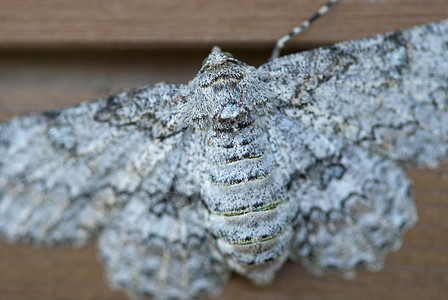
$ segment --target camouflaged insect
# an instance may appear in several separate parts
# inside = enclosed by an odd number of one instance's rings
[[[448,20],[359,40],[351,41],[275,59],[257,69],[226,55],[215,46],[196,77],[186,85],[161,84],[59,110],[17,118],[0,124],[0,233],[8,242],[28,242],[39,245],[63,245],[82,246],[95,235],[99,240],[99,248],[111,285],[125,290],[134,298],[195,298],[219,294],[233,270],[258,284],[269,283],[288,258],[302,264],[316,274],[337,270],[350,276],[359,265],[372,269],[381,268],[386,253],[399,247],[404,233],[415,224],[417,217],[410,191],[410,183],[401,165],[435,166],[448,158]]]

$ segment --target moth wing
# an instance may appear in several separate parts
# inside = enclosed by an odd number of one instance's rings
[[[209,296],[217,296],[227,281],[231,272],[216,253],[204,228],[203,208],[181,195],[175,194],[165,201],[160,201],[156,206],[150,206],[145,194],[135,194],[120,213],[115,217],[111,225],[102,232],[99,239],[99,249],[107,271],[107,276],[111,285],[117,288],[125,289],[133,299],[155,299],[196,299]]]
[[[36,114],[13,119],[0,124],[0,235],[10,242],[22,241],[46,245],[63,244],[77,246],[83,245],[90,237],[98,232],[128,201],[131,196],[138,191],[147,193],[149,202],[152,197],[168,190],[178,172],[177,167],[183,154],[182,145],[185,141],[182,128],[174,123],[176,109],[180,104],[182,86],[159,84],[130,92],[46,113]]]
[[[292,245],[292,251],[291,258],[302,263],[315,273],[320,273],[337,270],[351,275],[357,267],[364,266],[372,270],[377,270],[383,267],[384,257],[390,250],[396,250],[400,247],[403,236],[417,221],[415,206],[410,191],[410,182],[401,168],[396,163],[378,156],[367,153],[364,149],[354,146],[346,146],[342,156],[330,164],[331,168],[319,166],[317,170],[312,170],[309,178],[303,180],[299,179],[292,184],[292,190],[300,201],[300,212],[295,224],[296,235]]]
[[[352,144],[337,136],[326,136],[294,119],[278,114],[275,118],[276,125],[272,135],[281,149],[278,153],[284,157],[280,158],[288,167],[287,171],[291,174],[287,189],[288,196],[297,206],[297,212],[293,220],[295,235],[291,244],[290,257],[295,261],[303,264],[315,273],[324,273],[328,271],[340,271],[350,275],[357,266],[365,266],[371,269],[381,268],[386,253],[399,247],[404,234],[417,220],[415,205],[410,190],[411,183],[400,165],[379,155]]]
[[[448,20],[366,38],[345,42],[326,47],[282,57],[262,65],[259,70],[266,72],[276,96],[279,100],[278,105],[286,115],[295,118],[322,133],[338,135],[366,149],[374,151],[394,160],[416,164],[435,166],[438,162],[448,159]]]

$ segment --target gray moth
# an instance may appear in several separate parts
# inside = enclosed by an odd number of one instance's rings
[[[186,299],[218,295],[233,271],[258,284],[269,283],[288,258],[302,264],[315,274],[337,271],[351,277],[359,265],[374,270],[382,268],[385,253],[399,248],[403,236],[417,221],[410,181],[403,170],[403,165],[434,166],[448,158],[448,20],[367,38],[346,42],[274,59],[257,69],[229,56],[215,46],[196,77],[186,85],[162,83],[75,106],[0,122],[0,235],[8,242],[25,242],[45,246],[66,245],[79,247],[96,236],[110,286],[126,290],[131,298]]]

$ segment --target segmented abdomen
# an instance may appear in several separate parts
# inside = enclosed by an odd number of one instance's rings
[[[210,131],[206,141],[206,150],[208,181],[204,190],[208,193],[205,198],[208,209],[209,230],[217,237],[217,246],[229,265],[236,271],[245,275],[257,282],[268,282],[287,257],[291,232],[291,226],[289,226],[288,199],[282,190],[281,176],[277,176],[278,169],[272,150],[267,132],[257,124],[245,121],[230,127],[216,126]]]

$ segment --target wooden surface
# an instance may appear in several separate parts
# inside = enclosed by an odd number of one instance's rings
[[[303,20],[310,17],[326,0],[248,0],[244,1],[194,0],[155,0],[151,1],[143,0],[126,1],[118,0],[0,0],[0,47],[8,48],[15,47],[110,47],[122,46],[134,47],[188,46],[235,45],[247,47],[262,46],[271,46],[275,40]],[[300,38],[302,45],[314,45],[360,37],[444,18],[448,15],[447,0],[346,0],[334,7],[331,14],[318,22],[311,30]]]
[[[315,11],[326,0],[276,1],[230,1],[102,1],[30,0],[12,1],[0,0],[0,121],[16,115],[56,108],[157,81],[186,82],[195,75],[211,44],[227,45],[236,57],[251,64],[258,65],[266,60],[275,39]],[[355,280],[346,281],[337,276],[313,277],[302,266],[286,263],[273,284],[260,288],[237,276],[232,277],[220,299],[448,299],[448,163],[435,170],[408,170],[415,183],[415,194],[420,220],[417,226],[406,235],[402,250],[388,255],[385,269],[375,273],[361,271]],[[103,279],[102,267],[96,256],[94,242],[82,249],[35,249],[29,246],[0,244],[0,299],[127,299],[123,293],[110,291]],[[448,0],[419,1],[415,0],[351,0],[340,3],[305,34],[296,39],[293,50],[359,37],[412,25],[448,18]]]

